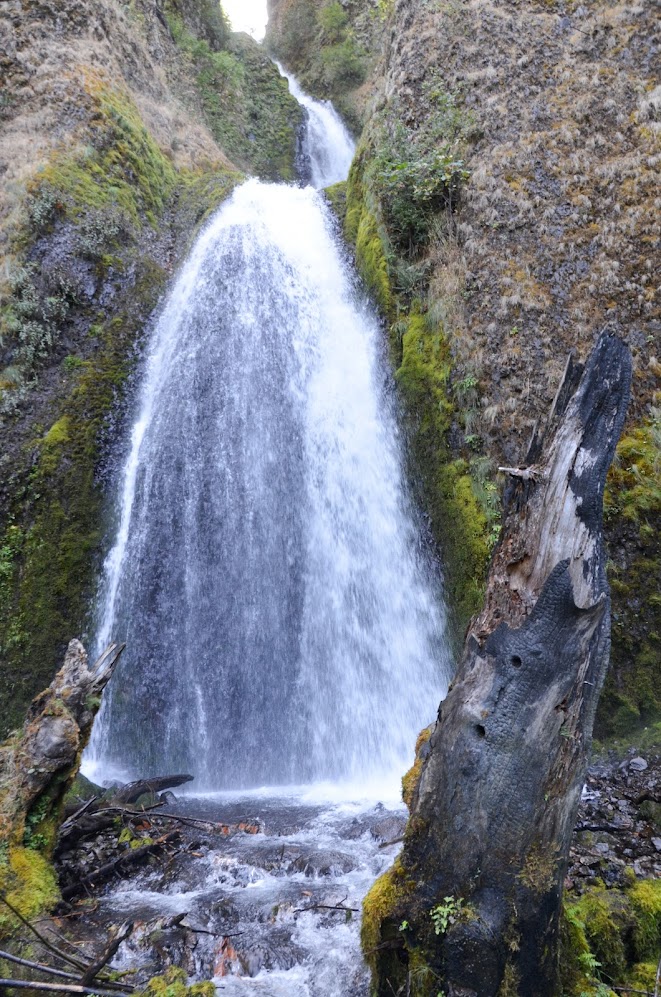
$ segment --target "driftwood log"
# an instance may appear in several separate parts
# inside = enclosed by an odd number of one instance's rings
[[[147,795],[154,796],[166,790],[179,787],[193,780],[195,776],[188,774],[176,774],[178,775],[159,776],[141,780],[118,787],[111,792],[108,797],[115,804],[133,804],[142,796]]]
[[[427,745],[402,852],[394,867],[375,885],[365,901],[363,943],[373,971],[374,993],[382,997],[444,994],[448,997],[557,997],[559,914],[565,869],[584,778],[596,706],[610,656],[610,606],[602,532],[602,502],[606,475],[622,428],[629,396],[631,369],[630,351],[619,339],[603,333],[583,370],[569,362],[543,437],[534,433],[525,467],[509,469],[501,539],[490,566],[484,610],[470,625],[458,670]]]

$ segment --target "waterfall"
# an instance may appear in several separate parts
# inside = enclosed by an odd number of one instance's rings
[[[439,581],[431,569],[403,478],[401,444],[378,320],[354,278],[323,195],[314,189],[263,183],[253,179],[240,186],[205,227],[164,304],[149,347],[116,505],[118,525],[98,596],[97,649],[113,639],[127,642],[126,652],[110,686],[86,756],[86,771],[99,778],[118,772],[127,777],[177,770],[195,773],[198,788],[220,789],[344,780],[365,781],[402,773],[409,764],[417,731],[432,720],[449,673]],[[333,109],[302,96],[309,113],[308,149],[314,185],[341,179],[347,173],[352,143]]]
[[[290,93],[304,109],[306,117],[306,124],[303,135],[301,171],[315,188],[320,189],[334,184],[347,178],[354,152],[354,144],[342,120],[329,101],[321,102],[313,99],[303,91],[295,77],[286,71],[280,63],[276,63],[280,72],[288,81]]]

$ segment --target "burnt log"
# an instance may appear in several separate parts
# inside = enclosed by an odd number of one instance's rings
[[[373,971],[373,994],[384,997],[444,994],[448,997],[557,997],[559,991],[558,941],[562,886],[586,768],[596,707],[608,664],[610,644],[610,605],[602,531],[603,494],[606,476],[623,424],[630,391],[631,361],[628,348],[616,337],[603,333],[583,370],[569,362],[544,433],[534,433],[524,468],[509,470],[501,537],[490,566],[484,609],[470,624],[457,674],[437,716],[412,800],[403,849],[394,867],[374,885],[364,904],[363,944]]]

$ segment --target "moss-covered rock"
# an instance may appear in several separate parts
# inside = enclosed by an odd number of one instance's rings
[[[138,997],[215,997],[215,988],[212,982],[205,982],[188,985],[187,978],[185,971],[176,967],[169,967],[162,976],[152,978]]]
[[[37,850],[18,846],[7,847],[0,854],[0,891],[23,918],[30,919],[52,909],[60,898],[56,875],[49,860]],[[0,914],[0,938],[9,936],[20,929],[20,921],[7,906]]]
[[[661,717],[661,458],[661,410],[653,408],[648,419],[626,432],[617,449],[616,461],[610,471],[605,499],[605,515],[611,555],[610,578],[612,597],[612,642],[611,665],[597,717],[596,733],[600,739],[641,739],[641,727],[647,727],[653,743],[661,743],[661,731],[653,732]]]
[[[216,141],[236,165],[266,180],[275,181],[292,181],[296,179],[295,166],[298,133],[304,117],[301,107],[289,93],[288,84],[261,46],[245,34],[228,35],[220,49],[189,30],[180,4],[171,3],[167,9],[168,22],[174,38],[184,58],[189,62],[204,117]]]
[[[661,883],[653,880],[637,880],[627,889],[608,889],[601,883],[588,887],[579,898],[569,895],[565,901],[561,926],[561,959],[563,994],[567,997],[580,997],[584,994],[594,994],[603,997],[610,991],[603,981],[609,982],[621,992],[626,992],[628,987],[641,990],[641,981],[653,981],[661,954]]]
[[[331,207],[341,226],[344,227],[346,214],[347,188],[347,181],[342,181],[325,188],[323,191]]]
[[[412,811],[415,795],[416,795],[422,772],[423,763],[427,750],[427,746],[433,731],[433,724],[422,730],[418,736],[415,747],[415,759],[413,764],[402,778],[402,798],[409,811]]]
[[[104,539],[100,466],[111,437],[110,431],[138,353],[136,348],[169,277],[170,258],[184,250],[195,227],[232,189],[241,174],[211,166],[207,172],[179,171],[152,139],[128,93],[90,70],[82,74],[87,116],[74,149],[59,149],[28,184],[23,221],[15,233],[10,264],[11,279],[0,304],[1,331],[0,412],[9,445],[4,455],[4,481],[0,493],[0,737],[20,723],[31,697],[50,680],[71,636],[84,630]]]
[[[382,945],[385,939],[393,940],[393,959],[396,960],[395,950],[401,947],[402,933],[400,929],[404,930],[398,915],[398,909],[401,901],[410,891],[412,884],[408,883],[403,868],[396,860],[392,867],[380,876],[373,885],[363,901],[363,910],[361,928],[361,943],[364,956],[371,969],[375,972],[377,964],[376,955],[377,947]],[[397,979],[400,973],[393,973],[393,979]],[[384,965],[379,961],[380,968]]]

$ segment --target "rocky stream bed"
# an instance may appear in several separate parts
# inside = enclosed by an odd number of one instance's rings
[[[368,993],[368,977],[360,954],[359,931],[361,901],[374,879],[394,860],[406,822],[406,811],[393,800],[345,802],[327,788],[204,796],[168,794],[156,809],[127,806],[106,828],[59,851],[57,860],[62,890],[70,899],[62,903],[51,925],[92,956],[102,938],[130,922],[132,929],[112,960],[112,969],[130,973],[124,979],[138,986],[171,966],[182,966],[191,979],[213,979],[219,992],[239,995],[255,993],[270,997],[362,997]],[[594,762],[589,771],[572,848],[566,883],[568,899],[578,898],[597,882],[618,889],[637,879],[661,877],[661,755],[629,755],[626,759]],[[81,888],[79,882],[124,855],[138,859]]]

